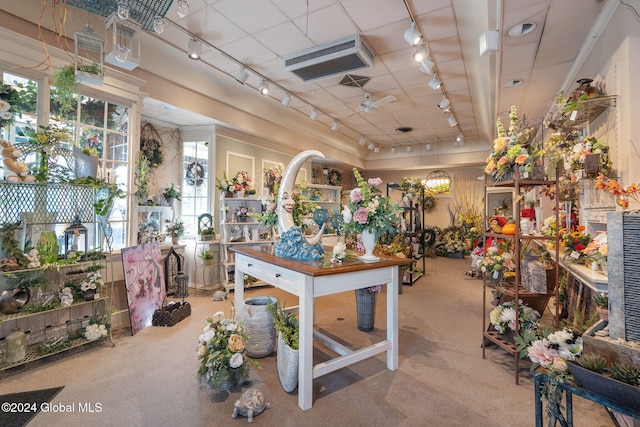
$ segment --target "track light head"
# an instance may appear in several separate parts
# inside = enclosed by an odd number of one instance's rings
[[[391,153],[396,153],[396,147],[394,146],[392,146],[390,150]]]
[[[462,132],[461,133],[460,131],[456,137],[456,141],[459,142],[463,142],[464,144],[464,136]]]
[[[380,150],[381,149],[377,146],[375,146],[373,151],[376,153],[378,153]]]
[[[338,127],[338,122],[337,120],[333,120],[331,127],[332,132],[333,131],[337,131]]]
[[[313,121],[315,121],[316,120],[318,116],[318,112],[317,109],[313,108],[310,114],[309,118]]]
[[[407,145],[406,150],[407,152],[411,152],[412,151],[412,147],[411,145]]]
[[[281,102],[283,106],[287,107],[290,105],[291,101],[291,96],[289,93],[285,93]]]
[[[425,144],[425,148],[428,152],[429,151],[432,149],[431,143],[427,143]]]
[[[443,97],[441,101],[437,104],[439,108],[440,108],[445,112],[449,112],[451,103],[445,95],[443,95]]]
[[[153,29],[156,34],[160,34],[163,33],[165,26],[165,20],[160,16],[156,16],[153,20]]]
[[[428,59],[429,52],[424,44],[420,44],[416,49],[413,55],[414,62],[421,63],[426,59]]]
[[[269,85],[267,81],[263,79],[259,84],[258,89],[263,96],[264,96],[268,95],[269,91]]]
[[[366,142],[365,138],[362,136],[360,136],[359,141],[359,145],[364,146]]]
[[[187,0],[179,0],[177,3],[177,13],[180,18],[184,18],[188,13],[189,8],[190,6]]]
[[[244,84],[248,78],[250,76],[244,67],[242,67],[237,74],[235,78],[239,83]]]
[[[410,28],[404,33],[404,38],[411,46],[415,46],[419,44],[422,40],[423,37],[416,27],[415,22],[412,21],[411,24]]]
[[[457,121],[453,115],[451,114],[448,119],[449,126],[452,127],[456,126],[458,124]]]
[[[374,145],[372,142],[369,142],[368,147],[369,150],[373,150],[375,146]]]
[[[443,84],[438,78],[436,74],[434,73],[431,79],[428,83],[429,87],[433,89],[432,90],[436,91],[440,89],[441,88]]]
[[[420,71],[425,74],[430,75],[433,73],[434,62],[429,59],[430,58],[426,58],[421,61],[419,68],[419,72]]]
[[[192,38],[191,37],[188,43],[188,57],[194,60],[198,60],[201,58],[201,54],[202,46],[200,41],[196,39]]]

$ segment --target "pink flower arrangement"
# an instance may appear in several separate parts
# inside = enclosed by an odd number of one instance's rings
[[[583,348],[582,337],[565,327],[563,330],[552,333],[547,336],[532,342],[527,349],[527,355],[533,363],[548,369],[564,372],[567,368],[566,360],[575,360],[576,356],[581,355]]]

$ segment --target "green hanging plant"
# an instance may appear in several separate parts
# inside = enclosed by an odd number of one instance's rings
[[[76,104],[76,95],[78,91],[78,84],[75,75],[75,70],[73,65],[68,65],[58,70],[54,75],[55,79],[54,85],[55,87],[55,97],[59,104],[59,108],[60,116],[64,116],[72,110]]]

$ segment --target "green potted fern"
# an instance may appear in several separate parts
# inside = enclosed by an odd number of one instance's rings
[[[272,315],[274,320],[275,328],[278,333],[277,354],[277,364],[279,379],[284,390],[289,393],[295,390],[297,386],[299,363],[298,355],[299,351],[299,324],[295,313],[291,310],[286,310],[278,299],[275,304],[269,305],[268,308]]]

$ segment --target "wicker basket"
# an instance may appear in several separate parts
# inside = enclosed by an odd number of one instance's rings
[[[173,326],[191,314],[191,305],[187,302],[173,302],[155,311],[152,318],[152,326],[164,326],[169,327]]]

